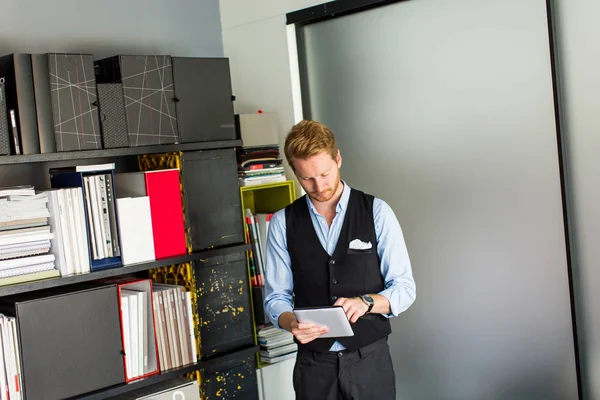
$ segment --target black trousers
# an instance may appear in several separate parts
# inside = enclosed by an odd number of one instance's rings
[[[320,353],[316,353],[308,350],[300,349],[298,353],[293,375],[294,388],[297,400],[368,400],[372,399],[383,400],[395,400],[395,377],[387,339],[387,337],[353,352],[349,351]]]

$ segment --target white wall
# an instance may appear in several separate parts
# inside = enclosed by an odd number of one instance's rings
[[[221,0],[221,21],[223,32],[223,46],[225,56],[230,58],[233,92],[236,97],[235,106],[235,113],[254,113],[260,110],[277,112],[281,140],[280,145],[283,152],[283,139],[294,123],[292,96],[286,27],[286,13],[321,3],[317,0]],[[289,179],[293,179],[293,174],[286,163],[286,173]],[[297,184],[297,193],[301,194],[301,188]]]
[[[600,13],[600,3],[592,0],[554,0],[557,12],[557,31],[563,99],[567,159],[573,240],[573,250],[577,305],[585,399],[600,399],[600,302],[596,296],[600,291],[600,247],[598,243],[600,236],[600,156],[599,110],[600,74],[600,53],[596,44],[600,31],[596,16]],[[236,113],[254,112],[258,109],[278,112],[281,136],[294,124],[285,21],[285,13],[324,2],[308,0],[221,0],[221,16],[224,52],[231,60],[233,88],[237,97]]]
[[[295,363],[295,358],[291,358],[272,365],[267,365],[263,367],[257,372],[257,376],[259,389],[259,400],[295,400],[295,394],[293,390],[293,384],[292,380]]]
[[[281,131],[287,131],[294,124],[289,61],[286,32],[286,13],[321,3],[317,0],[260,0],[251,2],[243,0],[221,0],[221,21],[223,33],[223,44],[225,56],[230,58],[231,62],[233,88],[236,96],[235,109],[236,113],[253,113],[259,109],[278,112]]]

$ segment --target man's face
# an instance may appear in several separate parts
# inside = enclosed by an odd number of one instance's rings
[[[337,160],[332,159],[331,155],[325,152],[322,152],[306,159],[295,159],[293,162],[295,173],[301,185],[309,197],[319,202],[327,202],[335,195],[340,183],[340,169],[342,161],[341,156],[338,150]]]

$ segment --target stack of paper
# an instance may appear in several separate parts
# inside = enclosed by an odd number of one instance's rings
[[[61,276],[65,276],[90,272],[90,255],[82,188],[73,188],[55,189],[44,192],[48,197],[48,206],[50,213],[49,223],[53,237],[51,241],[51,251],[55,258],[55,264]]]
[[[49,253],[53,236],[48,223],[50,215],[48,208],[48,196],[44,193],[36,194],[33,186],[0,187],[0,286],[14,283],[59,276],[58,272],[55,268],[54,255]]]
[[[238,173],[239,182],[240,186],[247,186],[258,185],[277,182],[282,182],[286,180],[278,145],[266,145],[268,146],[249,147],[245,147],[237,149]]]

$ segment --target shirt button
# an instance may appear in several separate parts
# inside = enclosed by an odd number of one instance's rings
[[[331,297],[332,301],[333,301],[337,300],[337,296],[333,296]]]
[[[335,260],[330,260],[330,264],[333,264],[331,265],[335,264]]]
[[[343,356],[343,353],[342,352],[338,352],[338,356],[341,357]]]
[[[339,282],[335,279],[333,279],[332,282],[333,284],[337,284]]]

